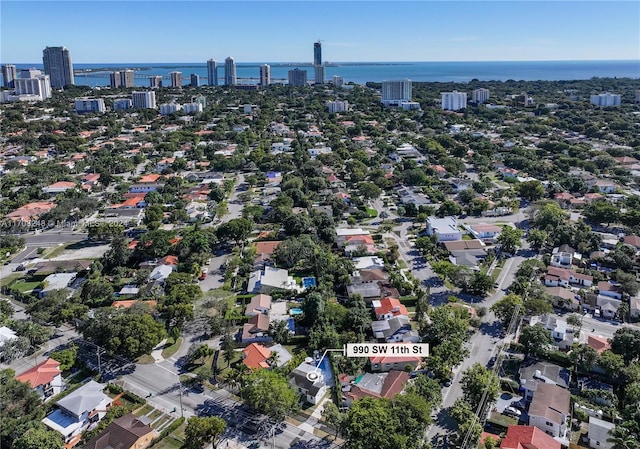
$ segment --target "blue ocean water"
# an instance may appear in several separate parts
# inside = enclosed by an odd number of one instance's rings
[[[600,61],[505,61],[479,62],[441,62],[333,63],[325,68],[326,79],[330,80],[334,75],[342,76],[346,82],[363,84],[369,81],[376,82],[387,80],[408,78],[417,82],[466,82],[476,79],[483,81],[523,80],[527,81],[544,80],[581,80],[596,77],[617,77],[640,78],[640,60],[618,60]],[[206,63],[171,63],[73,64],[76,74],[75,81],[76,85],[103,86],[109,85],[109,71],[118,68],[129,68],[135,70],[135,86],[149,86],[148,76],[162,76],[167,84],[170,71],[180,71],[183,75],[183,84],[189,84],[191,74],[199,74],[201,86],[207,83]],[[314,80],[313,65],[298,63],[269,63],[271,67],[272,82],[281,82],[287,80],[287,71],[297,68],[308,71],[308,80]],[[239,83],[255,84],[258,80],[260,63],[237,63],[237,75]],[[223,84],[224,64],[220,60],[218,70],[219,84]],[[16,64],[17,69],[33,67],[42,69],[42,64]],[[81,73],[84,70],[103,69],[105,71]]]

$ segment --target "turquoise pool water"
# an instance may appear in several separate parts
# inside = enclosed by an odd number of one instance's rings
[[[289,314],[292,315],[299,315],[303,313],[303,310],[300,308],[292,308],[289,310]]]

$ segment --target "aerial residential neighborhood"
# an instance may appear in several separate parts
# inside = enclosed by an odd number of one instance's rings
[[[74,72],[67,47],[46,47],[43,52],[44,71],[4,63],[0,139],[1,290],[0,311],[0,440],[8,448],[374,448],[637,449],[640,433],[640,79],[624,77],[561,81],[414,82],[408,78],[361,84],[325,76],[321,40],[314,43],[313,82],[297,68],[288,70],[288,81],[271,77],[277,66],[259,65],[259,81],[238,77],[235,59],[206,61],[207,85],[175,68],[167,76],[149,75],[141,87],[141,70],[125,67]],[[346,346],[409,348],[428,343],[428,354],[380,353],[349,356]],[[104,76],[107,85],[89,87],[73,81],[83,76]]]

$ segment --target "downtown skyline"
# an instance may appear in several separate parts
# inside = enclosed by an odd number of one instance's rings
[[[595,60],[640,59],[640,5],[636,2],[617,1],[609,2],[576,1],[564,2],[483,2],[331,2],[238,2],[200,1],[186,2],[158,1],[152,9],[148,1],[116,2],[5,1],[1,3],[1,63],[31,64],[40,61],[42,49],[47,46],[65,46],[73,52],[74,63],[172,63],[205,62],[209,59],[224,61],[229,55],[239,62],[313,62],[312,43],[322,40],[323,61],[332,62],[478,61]],[[93,16],[101,18],[102,27],[93,27],[89,33],[77,32],[79,25]],[[29,33],[24,33],[24,9],[26,5],[47,12],[29,18]],[[171,39],[163,38],[172,27]],[[605,16],[616,20],[603,20]]]

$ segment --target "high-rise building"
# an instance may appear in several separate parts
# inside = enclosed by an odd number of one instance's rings
[[[143,108],[156,109],[156,100],[154,91],[134,91],[132,94],[132,104],[133,108]]]
[[[324,84],[325,82],[325,66],[323,65],[316,65],[315,67],[314,65],[315,84]]]
[[[342,87],[344,83],[344,79],[340,76],[336,75],[334,75],[332,79],[332,84],[333,82],[334,87]]]
[[[213,59],[209,59],[207,62],[207,71],[208,83],[206,83],[210,86],[217,86],[218,84],[217,65],[217,61]]]
[[[119,71],[120,81],[120,87],[129,88],[131,88],[135,86],[134,80],[134,76],[135,74],[133,70],[125,70],[120,72]]]
[[[193,102],[191,103],[187,103],[182,105],[182,111],[186,114],[192,114],[199,113],[203,111],[203,106],[201,103]]]
[[[171,102],[173,103],[169,103],[161,104],[160,107],[160,114],[163,115],[167,115],[175,113],[181,110],[182,110],[182,105],[177,103]]]
[[[52,88],[62,88],[65,86],[74,84],[74,77],[73,66],[70,53],[68,49],[64,47],[46,47],[43,51],[43,61],[45,74],[50,76],[51,84]]]
[[[15,65],[11,64],[4,64],[2,66],[3,86],[9,88],[14,88],[14,81],[17,77],[17,71]]]
[[[162,76],[158,75],[154,76],[150,76],[149,79],[150,87],[153,88],[158,88],[162,87],[163,83],[162,80]]]
[[[119,71],[115,71],[109,74],[110,82],[110,87],[113,88],[118,88],[121,86],[120,81],[121,81],[120,77],[120,73]]]
[[[621,94],[614,94],[607,92],[596,95],[591,95],[590,100],[591,104],[602,107],[619,106],[621,102]]]
[[[200,77],[196,74],[191,74],[190,77],[190,83],[191,87],[198,87],[200,84]]]
[[[41,101],[52,97],[50,79],[48,75],[39,75],[32,78],[18,78],[14,79],[15,95],[33,95],[39,97]]]
[[[318,41],[314,43],[314,66],[321,65],[322,65],[322,52],[321,43],[322,42]]]
[[[349,103],[345,100],[346,101],[330,101],[325,104],[327,108],[329,113],[335,113],[348,111],[349,107]]]
[[[42,71],[34,68],[29,68],[27,69],[21,69],[20,72],[20,78],[28,79],[29,78],[35,78],[38,76],[42,75]]]
[[[467,92],[462,92],[454,91],[452,92],[445,92],[441,93],[442,105],[441,104],[442,110],[448,110],[455,111],[467,108]]]
[[[74,100],[75,111],[78,113],[83,113],[98,112],[102,113],[106,112],[104,101],[102,98],[94,99],[88,98],[78,98]]]
[[[408,78],[403,80],[383,81],[381,90],[382,98],[382,103],[386,105],[398,105],[404,101],[411,101],[412,95],[412,82]]]
[[[205,96],[200,94],[191,98],[192,103],[198,103],[202,105],[203,109],[205,108],[207,104],[207,100]]]
[[[270,66],[266,64],[260,66],[260,85],[264,87],[268,86],[271,82],[271,73]]]
[[[174,71],[169,73],[171,86],[173,88],[181,88],[182,86],[182,73],[177,71]]]
[[[132,106],[132,100],[130,99],[115,99],[113,103],[113,109],[114,111],[121,110],[126,110],[131,108]]]
[[[484,88],[480,88],[472,91],[472,101],[477,104],[481,104],[485,102],[489,99],[490,95],[490,93],[489,89]]]
[[[236,85],[237,83],[236,66],[235,61],[233,57],[230,56],[225,59],[225,85]]]
[[[297,68],[292,70],[288,71],[288,80],[290,86],[303,86],[307,84],[307,71]]]

